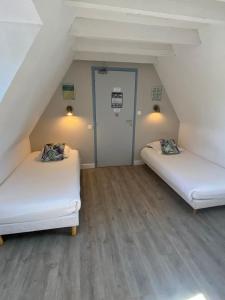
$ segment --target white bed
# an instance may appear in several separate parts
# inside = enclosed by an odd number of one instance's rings
[[[169,185],[193,208],[197,209],[216,206],[225,205],[225,169],[192,153],[188,151],[184,150],[178,155],[164,155],[149,147],[145,147],[141,152],[141,156],[144,162],[164,180]]]
[[[55,162],[41,162],[38,158],[40,152],[34,152],[28,155],[27,157],[5,181],[0,186],[0,235],[48,229],[64,227],[75,227],[79,225],[79,211],[81,206],[80,193],[80,171],[79,152],[71,149],[69,158]]]

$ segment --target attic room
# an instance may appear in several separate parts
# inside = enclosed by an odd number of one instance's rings
[[[225,256],[224,247],[225,225],[225,120],[225,0],[81,0],[0,0],[0,233],[0,300],[7,300],[225,300]]]

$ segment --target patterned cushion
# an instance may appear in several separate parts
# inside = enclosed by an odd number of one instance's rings
[[[41,160],[45,162],[53,161],[57,161],[65,159],[64,158],[64,152],[65,144],[59,144],[61,143],[56,144],[52,144],[46,144],[43,149],[41,157]]]
[[[168,155],[179,154],[180,152],[177,146],[175,141],[172,139],[163,139],[160,141],[161,145],[162,154]]]

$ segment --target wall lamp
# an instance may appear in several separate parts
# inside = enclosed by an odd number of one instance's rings
[[[69,116],[73,116],[73,107],[71,106],[67,106],[66,109],[66,115]]]
[[[160,113],[160,106],[158,105],[154,105],[153,108],[154,112],[159,113]]]

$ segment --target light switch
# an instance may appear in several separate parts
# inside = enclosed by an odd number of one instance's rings
[[[93,125],[92,124],[88,124],[87,128],[89,129],[87,130],[92,130],[93,129]]]
[[[142,111],[140,110],[138,110],[137,113],[138,116],[141,116],[142,115]]]

